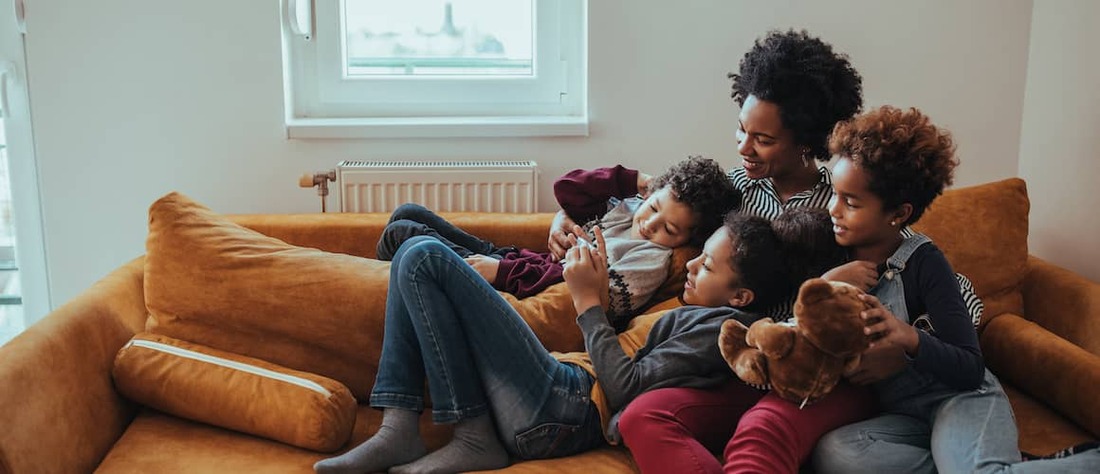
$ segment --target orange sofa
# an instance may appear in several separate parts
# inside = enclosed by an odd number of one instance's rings
[[[0,349],[0,473],[123,472],[222,472],[309,473],[312,463],[328,455],[162,413],[138,405],[119,395],[111,375],[116,354],[134,335],[158,324],[151,321],[164,317],[164,295],[150,293],[166,283],[159,265],[142,257],[125,264]],[[987,364],[1006,384],[1020,428],[1020,449],[1041,454],[1100,437],[1100,411],[1096,411],[1096,387],[1100,386],[1100,285],[1027,254],[1028,198],[1024,181],[1010,179],[947,191],[916,226],[941,246],[957,270],[969,276],[986,306],[979,333]],[[231,221],[290,244],[369,258],[387,216],[374,214],[234,215]],[[513,302],[550,349],[575,350],[581,345],[566,296],[558,286],[547,295]],[[551,215],[452,214],[447,217],[473,232],[496,241],[543,248]],[[505,470],[512,472],[635,472],[628,449],[608,447],[568,458],[518,463]],[[377,302],[384,299],[384,282],[374,282],[372,308],[349,331],[368,335],[366,360],[375,356],[383,319]],[[345,448],[356,445],[378,428],[380,413],[359,404],[353,432]],[[423,431],[431,447],[444,444],[450,432],[423,419]],[[367,362],[349,385],[360,396],[373,379],[374,366]],[[282,351],[289,359],[276,362],[296,366],[294,351]],[[205,258],[177,249],[177,258]],[[382,270],[368,277],[384,279]]]

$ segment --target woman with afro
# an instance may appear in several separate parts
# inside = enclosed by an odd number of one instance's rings
[[[831,174],[822,164],[829,161],[828,138],[835,125],[854,116],[862,107],[862,81],[846,56],[833,50],[832,46],[802,31],[773,31],[757,41],[741,60],[738,71],[729,75],[733,82],[732,96],[741,109],[736,134],[741,164],[728,174],[742,194],[741,212],[775,221],[786,210],[802,207],[825,208],[833,192]],[[829,396],[801,410],[796,405],[735,379],[718,389],[670,388],[652,391],[634,400],[623,413],[619,428],[641,472],[764,472],[794,472],[808,458],[818,438],[830,430],[872,416],[873,399],[867,390],[842,383]],[[873,282],[863,267],[849,265],[829,277],[859,284],[867,290]],[[779,321],[790,317],[790,302],[765,313]],[[724,451],[724,461],[711,454]]]

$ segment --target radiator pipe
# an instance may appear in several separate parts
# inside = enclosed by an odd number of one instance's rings
[[[322,213],[327,211],[326,207],[327,197],[329,193],[328,181],[336,182],[336,172],[333,168],[332,170],[317,172],[312,174],[306,173],[301,176],[299,180],[299,186],[303,188],[318,187],[318,195],[320,196]]]

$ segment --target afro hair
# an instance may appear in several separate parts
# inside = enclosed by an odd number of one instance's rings
[[[830,139],[830,149],[833,154],[849,159],[868,175],[870,191],[882,200],[884,210],[893,210],[908,202],[914,208],[905,225],[916,223],[931,202],[953,182],[953,172],[958,163],[955,153],[955,146],[949,131],[934,126],[928,117],[914,107],[906,111],[890,106],[884,106],[838,124]]]
[[[796,143],[809,149],[807,155],[824,162],[830,159],[827,147],[828,136],[837,122],[849,119],[862,109],[862,79],[850,63],[847,55],[834,52],[832,46],[802,31],[791,30],[787,32],[773,31],[755,43],[740,61],[738,72],[727,75],[732,79],[732,96],[741,106],[750,95],[778,105],[783,126],[792,131]]]

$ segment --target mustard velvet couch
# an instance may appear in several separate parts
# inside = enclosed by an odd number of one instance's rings
[[[123,472],[228,472],[309,473],[313,463],[327,455],[161,413],[132,403],[117,393],[110,374],[117,351],[136,333],[145,330],[150,312],[146,305],[145,262],[141,257],[120,267],[0,349],[0,473]],[[1039,455],[1100,437],[1100,413],[1096,391],[1100,384],[1100,285],[1027,254],[1028,200],[1025,182],[1018,179],[1007,180],[951,190],[939,199],[916,227],[942,247],[957,270],[969,276],[986,306],[979,333],[987,364],[1005,383],[1020,426],[1020,448]],[[387,215],[324,214],[231,216],[234,222],[291,244],[370,258]],[[501,242],[543,249],[551,215],[452,214],[447,217],[473,232]],[[507,472],[575,472],[589,474],[637,471],[627,449],[606,447],[568,458],[516,463]],[[580,348],[580,334],[558,300],[526,306],[524,316],[549,348],[565,350]],[[359,404],[353,435],[345,449],[364,440],[379,426],[379,412]],[[441,446],[450,434],[446,427],[434,427],[425,415],[422,429],[430,446]],[[372,317],[370,334],[381,334],[382,313]],[[364,377],[372,381],[374,366],[366,366]],[[383,282],[373,298],[384,299]]]

